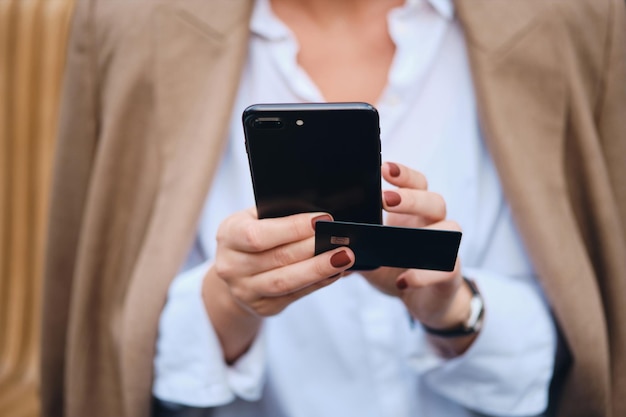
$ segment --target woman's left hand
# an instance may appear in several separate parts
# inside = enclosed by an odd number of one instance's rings
[[[450,272],[382,267],[372,271],[363,271],[362,273],[370,283],[383,292],[401,298],[412,316],[417,320],[430,327],[443,329],[450,328],[462,323],[469,311],[471,293],[463,283],[460,268],[460,262],[457,257],[455,269]],[[446,204],[442,196],[427,189],[427,180],[423,174],[404,165],[388,162],[382,166],[382,174],[384,179],[399,188],[383,191],[383,200],[384,208],[388,213],[386,224],[393,226],[461,231],[458,224],[446,218]]]

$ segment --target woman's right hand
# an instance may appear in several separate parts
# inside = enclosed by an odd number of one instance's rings
[[[260,326],[262,318],[278,314],[294,301],[334,282],[354,263],[354,254],[348,247],[339,248],[314,256],[314,223],[319,220],[331,220],[330,215],[323,213],[304,213],[278,218],[258,220],[255,208],[251,208],[234,214],[223,221],[218,229],[216,257],[204,280],[203,295],[205,306],[220,341],[227,362],[233,362],[246,351],[252,342]]]

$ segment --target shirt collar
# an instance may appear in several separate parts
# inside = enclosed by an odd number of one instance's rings
[[[444,17],[449,20],[452,20],[454,17],[454,5],[453,0],[429,0],[429,3]]]
[[[250,29],[252,34],[271,41],[282,40],[290,37],[291,33],[284,23],[276,17],[271,9],[270,0],[256,0],[254,6],[250,22]]]
[[[432,7],[443,17],[448,20],[452,20],[454,17],[454,4],[453,0],[406,0],[405,7],[410,8],[418,6],[425,3],[430,5]]]

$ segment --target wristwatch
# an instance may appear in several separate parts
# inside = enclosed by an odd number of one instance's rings
[[[473,280],[463,277],[464,282],[468,285],[472,293],[472,297],[470,303],[470,313],[468,319],[461,325],[453,328],[445,329],[435,329],[422,324],[422,326],[427,333],[441,337],[457,337],[471,335],[479,332],[482,326],[484,313],[484,304],[483,299]]]

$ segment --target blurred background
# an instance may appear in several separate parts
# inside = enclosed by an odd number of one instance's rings
[[[55,138],[57,112],[69,25],[75,0],[0,0],[0,416],[9,417],[36,416],[38,412],[38,366],[41,278],[48,198]]]

